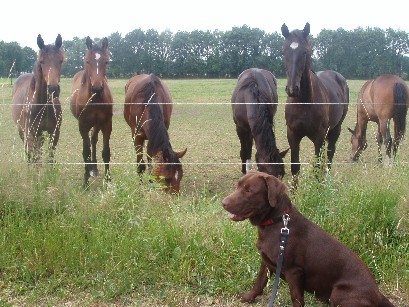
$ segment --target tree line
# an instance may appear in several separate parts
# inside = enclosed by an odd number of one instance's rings
[[[164,78],[235,78],[244,70],[251,67],[263,68],[271,71],[278,77],[285,77],[285,69],[281,50],[284,38],[277,32],[270,33],[244,25],[240,27],[234,27],[229,31],[206,31],[196,30],[191,32],[179,31],[174,33],[169,30],[161,32],[151,29],[144,31],[138,28],[122,36],[118,31],[108,36],[111,58],[107,72],[108,78],[128,78],[139,73],[153,73]],[[311,36],[313,51],[313,69],[317,71],[327,69],[337,70],[348,79],[369,79],[381,73],[390,73],[397,74],[407,79],[409,72],[409,34],[404,31],[391,29],[383,30],[379,28],[359,28],[348,31],[343,29],[331,30],[324,29],[315,37]],[[8,43],[0,40],[0,77],[16,77],[24,72],[31,72],[38,52],[28,47],[22,47],[16,42]],[[67,57],[62,73],[63,77],[71,77],[83,67],[83,56],[86,49],[85,38],[75,37],[71,40],[62,40]],[[95,43],[103,38],[94,38]]]

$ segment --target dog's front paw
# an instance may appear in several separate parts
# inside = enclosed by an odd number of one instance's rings
[[[246,303],[254,303],[255,299],[256,295],[257,296],[253,291],[251,291],[244,293],[240,294],[241,300],[241,302]]]

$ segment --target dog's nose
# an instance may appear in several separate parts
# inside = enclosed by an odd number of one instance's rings
[[[225,197],[222,201],[222,205],[224,208],[228,207],[229,201],[228,202],[228,197]]]

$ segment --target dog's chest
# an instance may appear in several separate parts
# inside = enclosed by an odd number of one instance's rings
[[[265,263],[269,268],[269,269],[273,268],[275,269],[277,262],[279,251],[279,246],[280,232],[276,235],[259,232],[259,236],[257,242],[256,241],[256,246],[262,258]]]

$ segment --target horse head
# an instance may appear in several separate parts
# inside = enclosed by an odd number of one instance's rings
[[[89,79],[91,86],[91,92],[94,94],[102,94],[106,77],[106,67],[109,61],[108,42],[108,38],[103,38],[101,46],[93,44],[93,42],[89,36],[86,39],[87,51],[84,58],[84,67],[86,74]]]
[[[157,181],[164,185],[164,192],[170,193],[174,192],[179,193],[180,187],[180,183],[183,176],[183,172],[182,165],[179,159],[183,157],[187,153],[187,148],[180,152],[175,152],[170,149],[163,150],[159,152],[154,156],[153,160],[155,165],[152,173],[154,177],[156,177]]]
[[[351,132],[351,143],[352,147],[351,154],[351,160],[356,162],[359,158],[363,150],[367,149],[367,143],[366,138],[362,136],[357,134],[357,128],[355,127],[354,131],[350,128],[347,129]]]
[[[278,178],[283,178],[285,174],[285,170],[284,163],[283,159],[287,153],[288,153],[289,149],[286,150],[281,152],[280,153],[278,149],[276,149],[267,157],[261,157],[259,153],[260,152],[256,152],[255,158],[256,158],[257,167],[259,171],[272,175]]]
[[[59,96],[60,92],[60,88],[59,84],[60,80],[62,65],[65,60],[65,53],[62,48],[62,38],[60,34],[58,34],[54,45],[45,45],[43,39],[39,33],[37,39],[37,43],[39,50],[36,67],[34,72],[38,78],[42,74],[42,80],[47,86],[47,91],[50,96],[55,98]]]
[[[291,33],[285,23],[281,27],[282,34],[285,39],[283,47],[283,54],[285,63],[287,78],[286,93],[291,97],[298,97],[300,90],[300,84],[302,76],[305,71],[310,69],[311,48],[307,38],[310,32],[310,26],[307,22],[303,30],[293,30]]]

